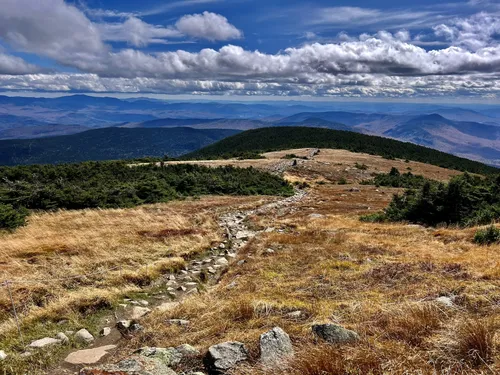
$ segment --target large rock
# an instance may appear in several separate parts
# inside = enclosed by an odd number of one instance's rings
[[[204,359],[204,363],[207,370],[210,374],[222,374],[233,368],[241,362],[247,360],[248,356],[248,351],[242,342],[227,342],[219,344],[210,347]]]
[[[100,361],[103,357],[107,355],[110,350],[116,348],[116,345],[108,345],[104,346],[90,349],[76,351],[71,353],[66,357],[65,362],[76,365],[84,364],[82,365],[94,364]]]
[[[45,338],[44,338],[34,341],[28,345],[28,347],[33,348],[42,348],[54,345],[61,344],[61,340],[47,337]]]
[[[260,338],[261,362],[267,366],[273,366],[278,365],[292,356],[294,352],[291,341],[288,334],[284,330],[279,327],[276,327],[271,330],[261,335]]]
[[[78,375],[178,375],[174,371],[157,360],[152,358],[142,357],[133,357],[122,361],[117,364],[81,369]]]
[[[313,325],[312,330],[317,336],[330,343],[336,344],[340,344],[354,342],[359,340],[359,335],[355,332],[344,328],[338,325],[332,324],[322,324],[318,325]]]
[[[183,354],[179,351],[171,347],[167,348],[146,347],[139,349],[136,353],[143,357],[154,359],[156,360],[165,366],[169,367],[173,367],[179,365],[183,358]]]
[[[94,341],[94,337],[93,336],[89,331],[85,329],[82,329],[77,332],[76,332],[74,337],[75,341],[80,342],[78,343],[88,344],[92,343]]]

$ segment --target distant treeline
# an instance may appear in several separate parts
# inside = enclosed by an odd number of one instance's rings
[[[140,204],[162,202],[185,197],[211,194],[220,195],[292,195],[294,189],[280,177],[251,168],[244,169],[231,167],[211,168],[193,165],[172,165],[164,166],[151,164],[131,167],[124,161],[115,162],[87,162],[75,164],[19,166],[13,167],[0,167],[0,205],[9,221],[13,221],[10,208],[23,213],[27,209],[52,210],[62,208],[67,209],[132,207]]]
[[[244,153],[257,153],[306,147],[343,149],[355,152],[359,152],[382,156],[391,159],[395,158],[412,160],[457,170],[481,174],[500,173],[499,169],[477,162],[414,144],[381,137],[373,136],[352,132],[318,128],[298,127],[272,127],[246,131],[224,139],[212,145],[186,155],[183,159],[213,159],[226,158],[232,155],[238,156]]]

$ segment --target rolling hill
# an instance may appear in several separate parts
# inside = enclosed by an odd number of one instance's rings
[[[470,172],[487,174],[500,172],[497,168],[411,143],[407,143],[391,139],[352,132],[318,128],[298,127],[273,127],[252,130],[240,133],[222,140],[214,144],[184,156],[185,159],[214,159],[251,152],[264,152],[309,147],[346,149],[350,151],[374,154],[390,158],[399,158],[422,162],[458,170],[466,170]]]
[[[35,139],[0,141],[0,165],[40,164],[50,164],[96,160],[128,159],[149,156],[161,156],[166,155],[174,157],[193,151],[213,143],[223,138],[236,134],[238,130],[199,130],[188,128],[178,128],[164,129],[160,128],[140,129],[106,128],[91,130],[72,135]]]

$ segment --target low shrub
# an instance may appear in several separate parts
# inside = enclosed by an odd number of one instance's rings
[[[0,228],[11,230],[15,229],[26,224],[26,219],[29,214],[28,210],[23,207],[15,208],[9,204],[0,204]]]
[[[482,245],[489,245],[495,243],[500,243],[500,229],[492,225],[487,228],[477,230],[474,236],[473,242]]]

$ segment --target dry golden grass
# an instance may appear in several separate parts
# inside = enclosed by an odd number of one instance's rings
[[[171,346],[189,343],[203,350],[216,343],[231,340],[243,341],[248,345],[254,361],[236,371],[238,375],[257,374],[308,375],[331,374],[433,374],[438,373],[491,374],[500,372],[500,338],[497,332],[500,327],[500,282],[498,275],[500,260],[500,245],[482,247],[472,243],[474,229],[429,229],[418,226],[399,224],[372,224],[359,222],[359,215],[384,206],[391,197],[390,190],[361,185],[359,192],[351,191],[351,186],[317,185],[311,191],[311,198],[286,214],[278,212],[268,215],[257,215],[250,218],[256,226],[281,228],[282,232],[267,233],[250,243],[239,256],[247,261],[241,266],[232,268],[224,277],[220,285],[207,295],[192,298],[172,312],[152,314],[145,322],[146,331],[129,343],[131,349],[142,345]],[[260,368],[258,362],[258,335],[278,325],[289,333],[298,353],[289,367],[272,370]],[[363,339],[358,345],[342,347],[325,346],[312,337],[310,326],[318,322],[334,322],[356,330]],[[191,320],[190,328],[170,327],[161,323],[168,318],[181,318]],[[441,296],[450,296],[456,301],[452,309],[434,300]],[[290,318],[287,314],[299,310],[304,313],[300,319]],[[322,218],[311,217],[310,213],[322,213]],[[267,248],[275,249],[275,253],[266,253]]]
[[[0,239],[0,256],[2,268],[0,282],[10,280],[17,309],[24,320],[43,319],[59,319],[72,311],[91,309],[84,306],[93,301],[98,305],[105,299],[104,305],[111,305],[114,296],[136,290],[146,285],[163,274],[184,267],[184,257],[194,255],[208,248],[222,236],[216,219],[220,212],[258,204],[270,198],[249,197],[245,198],[217,197],[206,197],[202,199],[144,206],[131,209],[64,211],[34,214],[29,219],[29,224],[13,233],[3,233]],[[0,333],[12,330],[12,311],[6,288],[0,288]]]

